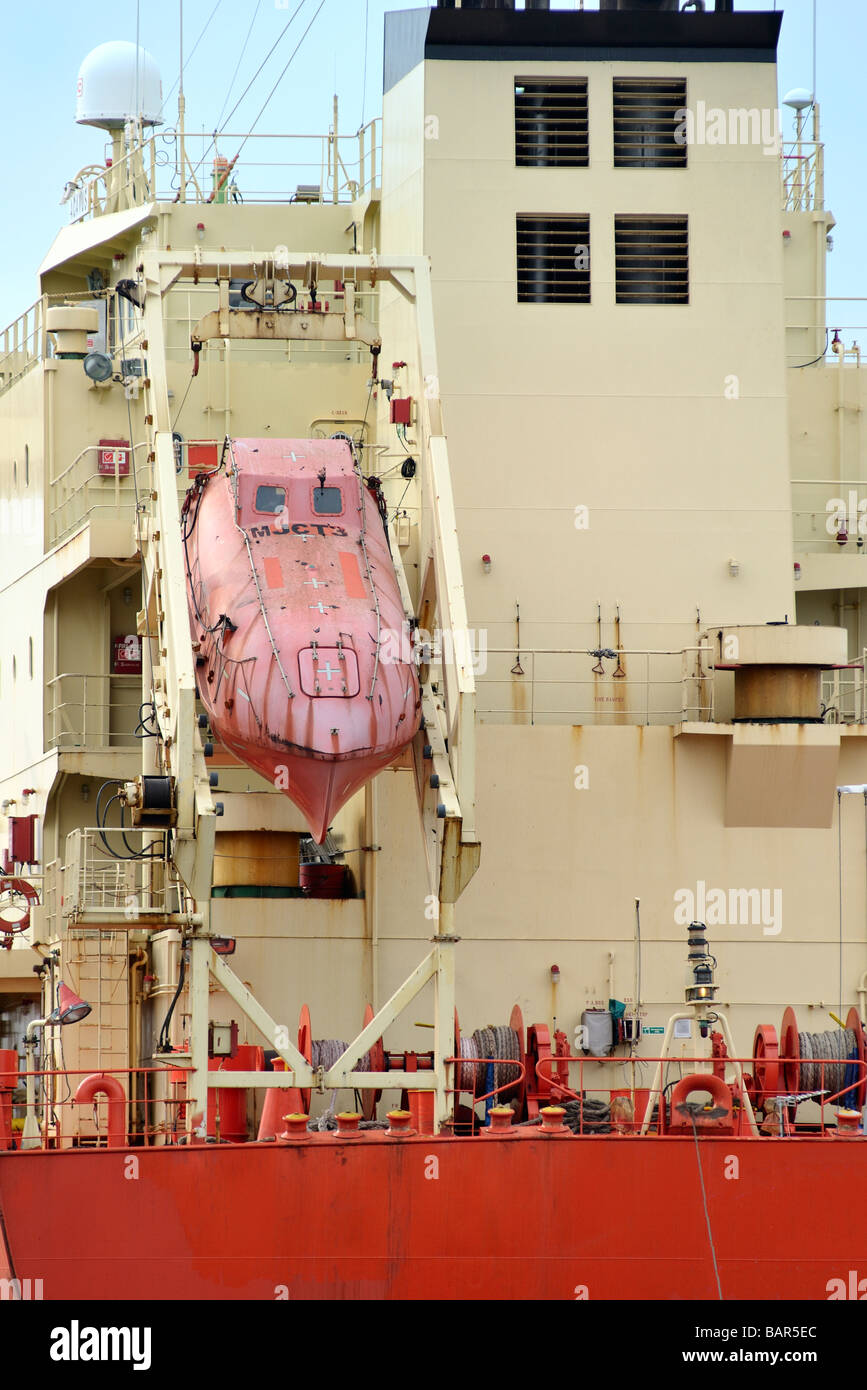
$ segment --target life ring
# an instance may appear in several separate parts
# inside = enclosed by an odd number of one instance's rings
[[[30,927],[31,908],[39,903],[39,895],[37,889],[28,880],[16,877],[0,876],[0,896],[7,893],[17,894],[26,900],[26,906],[23,917],[19,921],[10,923],[0,918],[0,948],[11,950],[14,935],[24,933]]]

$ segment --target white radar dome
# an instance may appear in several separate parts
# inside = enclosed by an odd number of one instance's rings
[[[152,125],[162,123],[162,83],[156,61],[148,51],[131,42],[115,41],[99,45],[83,60],[77,80],[76,121],[108,130],[122,128],[127,120],[140,114],[144,123]]]

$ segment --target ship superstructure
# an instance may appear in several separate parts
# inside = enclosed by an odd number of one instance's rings
[[[2,340],[0,489],[6,512],[0,706],[6,730],[0,786],[10,831],[6,894],[30,914],[0,957],[0,1036],[9,1103],[0,1146],[0,1201],[24,1200],[61,1161],[66,1180],[96,1184],[105,1147],[152,1150],[166,1197],[147,1240],[190,1262],[168,1227],[172,1203],[193,1209],[197,1164],[221,1161],[228,1188],[254,1178],[309,1296],[446,1294],[435,1261],[463,1259],[471,1296],[558,1296],[582,1286],[609,1298],[619,1282],[586,1210],[492,1243],[490,1218],[507,1159],[541,1195],[562,1181],[635,1185],[675,1190],[695,1171],[691,1139],[757,1153],[770,1236],[761,1257],[791,1295],[825,1298],[832,1253],[796,1271],[784,1232],[790,1203],[855,1173],[864,1093],[866,744],[861,602],[864,379],[859,351],[826,328],[825,251],[834,219],[825,207],[818,106],[797,97],[794,141],[779,129],[775,58],[781,15],[610,2],[594,13],[441,5],[386,16],[383,116],[351,137],[324,136],[318,185],[262,170],[246,136],[208,152],[207,180],[175,131],[170,198],[156,156],[157,73],[140,62],[138,114],[121,98],[136,58],[118,44],[84,63],[78,118],[112,132],[112,160],[72,181],[71,219],[40,266],[40,298]],[[660,1297],[755,1289],[721,1173],[711,1195],[731,1246],[709,1262],[701,1205],[684,1259],[653,1225],[638,1187],[613,1245]],[[314,1243],[271,1166],[284,1146],[302,1147],[309,1182],[330,1191],[336,1154],[357,1145],[347,1211],[386,1182],[401,1213],[370,1252],[341,1242],[341,1205]],[[249,751],[284,717],[314,782],[344,765],[343,701],[375,698],[392,733],[411,705],[393,746],[366,732],[350,750],[381,755],[341,796],[292,795],[293,766]],[[403,1188],[408,1126],[484,1196],[466,1228]],[[186,1296],[268,1296],[284,1247],[256,1267],[240,1234],[222,1265],[211,1250]],[[10,1243],[37,1250],[50,1236],[5,1212]],[[333,563],[349,630],[327,616],[324,565]],[[548,1266],[504,1274],[506,1256],[531,1256],[533,1238]],[[98,1295],[112,1260],[101,1245],[88,1275]],[[291,492],[306,440],[312,461],[303,499]],[[227,527],[242,587],[213,541]],[[295,646],[292,604],[313,612]],[[149,1296],[139,1273],[125,1296]]]

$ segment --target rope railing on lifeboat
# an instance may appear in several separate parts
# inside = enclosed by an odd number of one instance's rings
[[[238,496],[238,471],[231,440],[227,440],[232,466],[232,483],[235,506],[234,525],[243,539],[264,625],[275,661],[289,698],[294,700],[295,694],[284,668],[271,628],[252,553],[248,536],[239,523],[238,518],[240,506]]]

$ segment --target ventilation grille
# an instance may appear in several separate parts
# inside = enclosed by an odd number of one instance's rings
[[[517,297],[519,303],[590,303],[590,216],[517,215]]]
[[[655,217],[615,216],[616,302],[624,304],[685,304],[689,302],[688,220],[686,216]]]
[[[683,167],[687,162],[687,146],[682,136],[680,144],[675,137],[680,134],[686,102],[686,81],[677,79],[613,79],[614,122],[614,167],[650,168]]]
[[[588,145],[588,100],[586,79],[550,80],[542,81],[515,79],[515,158],[517,166],[558,167],[585,167],[589,164]]]

